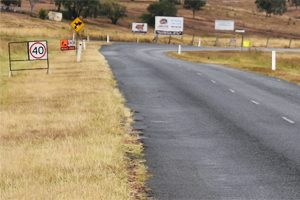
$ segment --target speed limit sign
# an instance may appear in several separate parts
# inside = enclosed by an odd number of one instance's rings
[[[48,52],[47,41],[35,41],[31,42],[28,42],[28,56],[29,60],[47,60],[48,58]]]

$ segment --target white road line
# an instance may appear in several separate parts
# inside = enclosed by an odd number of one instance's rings
[[[198,76],[202,76],[202,73],[198,72],[197,74]]]
[[[260,103],[254,100],[251,100],[252,103],[257,105],[261,104]]]
[[[216,84],[216,81],[212,80],[210,81],[215,84]]]
[[[153,123],[168,123],[165,121],[150,121]]]
[[[281,118],[283,119],[291,124],[295,124],[295,122],[288,118],[284,116]]]
[[[235,90],[231,89],[228,90],[232,93],[235,93]]]

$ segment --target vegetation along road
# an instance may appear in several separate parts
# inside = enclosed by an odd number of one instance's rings
[[[300,89],[297,85],[277,79],[212,64],[196,64],[167,57],[165,52],[172,49],[176,50],[175,46],[132,44],[116,44],[102,48],[102,53],[107,58],[130,107],[135,110],[137,119],[136,128],[142,130],[142,137],[145,147],[145,156],[149,170],[153,175],[148,184],[152,190],[154,198],[165,199],[300,199],[300,133]]]

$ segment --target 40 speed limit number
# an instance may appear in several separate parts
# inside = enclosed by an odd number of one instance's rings
[[[32,42],[28,42],[28,54],[29,60],[47,60],[48,58],[48,52],[47,41],[36,41]]]

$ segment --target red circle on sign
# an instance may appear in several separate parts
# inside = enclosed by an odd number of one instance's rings
[[[42,43],[40,42],[35,42],[35,43],[31,45],[30,50],[31,51],[29,51],[31,56],[34,58],[38,59],[44,57],[47,52],[46,46]],[[44,49],[44,54],[43,52],[42,56],[35,56],[33,55],[31,49],[32,51],[32,48],[37,44],[38,44],[42,45]]]

